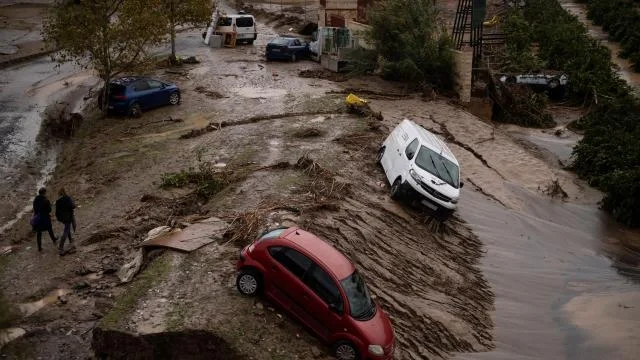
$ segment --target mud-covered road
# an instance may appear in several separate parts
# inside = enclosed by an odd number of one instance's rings
[[[565,146],[543,146],[559,142],[555,133],[493,126],[443,100],[425,101],[418,95],[401,95],[403,89],[375,78],[358,78],[339,83],[297,76],[300,70],[319,70],[312,62],[266,62],[262,56],[266,42],[277,33],[275,18],[261,18],[258,42],[229,49],[209,49],[201,44],[200,30],[183,32],[178,38],[185,55],[195,54],[202,63],[169,72],[159,68],[153,75],[177,83],[183,90],[183,104],[149,111],[139,119],[118,118],[87,121],[76,138],[64,144],[50,187],[65,186],[78,202],[78,252],[60,258],[48,242],[42,255],[36,253],[24,219],[8,231],[0,246],[9,245],[7,239],[21,239],[11,253],[0,258],[0,289],[11,302],[42,306],[16,322],[27,334],[0,350],[10,358],[88,358],[95,348],[104,354],[117,355],[127,351],[150,352],[170,340],[172,353],[188,358],[213,358],[212,351],[221,358],[288,359],[326,358],[328,349],[269,304],[241,297],[234,288],[235,264],[239,244],[224,238],[193,253],[155,252],[147,266],[130,285],[120,285],[114,272],[135,255],[148,230],[161,225],[181,226],[214,216],[229,222],[262,228],[273,223],[299,224],[334,244],[360,267],[378,301],[390,313],[399,344],[396,359],[450,358],[525,359],[631,359],[638,351],[639,301],[638,258],[625,244],[638,233],[621,230],[596,208],[600,195],[558,165],[558,157],[566,156]],[[383,173],[374,162],[377,147],[388,131],[406,116],[444,137],[460,162],[465,183],[458,213],[444,224],[431,220],[427,214],[391,200]],[[190,188],[160,189],[161,175],[197,166],[196,154],[219,168],[231,171],[233,182],[206,203],[189,196]],[[344,88],[357,89],[385,119],[382,123],[344,113]],[[551,199],[545,192],[554,179],[567,194],[567,199]],[[181,136],[223,121],[228,126],[183,140]],[[294,166],[304,156],[313,160]],[[159,121],[170,117],[183,122]]]

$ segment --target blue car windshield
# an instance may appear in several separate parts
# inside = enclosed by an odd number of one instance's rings
[[[459,169],[457,165],[436,152],[422,145],[421,148],[415,160],[417,166],[444,181],[455,188],[459,188]]]

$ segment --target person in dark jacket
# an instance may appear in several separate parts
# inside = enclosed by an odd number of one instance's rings
[[[60,188],[59,193],[60,198],[56,202],[56,211],[55,211],[57,220],[61,222],[64,226],[63,234],[60,240],[59,247],[59,253],[61,257],[65,254],[64,249],[64,244],[66,239],[68,238],[72,248],[74,247],[73,242],[71,235],[71,227],[74,220],[74,211],[75,205],[71,197],[67,195],[64,188]]]
[[[51,204],[46,195],[46,188],[40,188],[33,202],[33,209],[32,226],[37,235],[37,241],[38,251],[42,251],[42,245],[41,241],[43,232],[47,231],[55,246],[57,239],[52,229],[51,214]]]

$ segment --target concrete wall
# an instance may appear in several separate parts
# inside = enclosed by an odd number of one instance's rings
[[[472,75],[473,57],[473,49],[467,46],[460,51],[454,50],[455,70],[455,89],[459,96],[462,103],[468,104],[471,100]]]
[[[358,41],[358,45],[363,48],[367,49],[372,50],[374,49],[374,45],[367,42],[363,34],[364,31],[368,30],[371,26],[352,20],[347,20],[346,26],[351,30],[353,38],[356,38]]]

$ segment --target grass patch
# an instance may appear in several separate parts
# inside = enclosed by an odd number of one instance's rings
[[[181,302],[175,304],[171,310],[167,314],[165,323],[166,331],[178,331],[183,329],[188,312],[189,308],[192,305]]]
[[[183,170],[176,173],[166,173],[161,176],[161,188],[181,188],[190,185],[195,187],[195,194],[199,197],[205,199],[209,199],[224,189],[230,183],[229,174],[223,171],[217,171],[210,162],[203,160],[203,151],[197,151],[196,155],[198,164],[196,169],[192,167],[187,170]]]
[[[135,310],[135,306],[140,298],[144,296],[152,287],[167,276],[170,272],[172,268],[170,258],[165,254],[155,259],[131,284],[124,293],[117,300],[112,310],[105,316],[101,322],[101,327],[105,329],[113,329],[120,325],[124,319],[126,319],[129,314]]]

